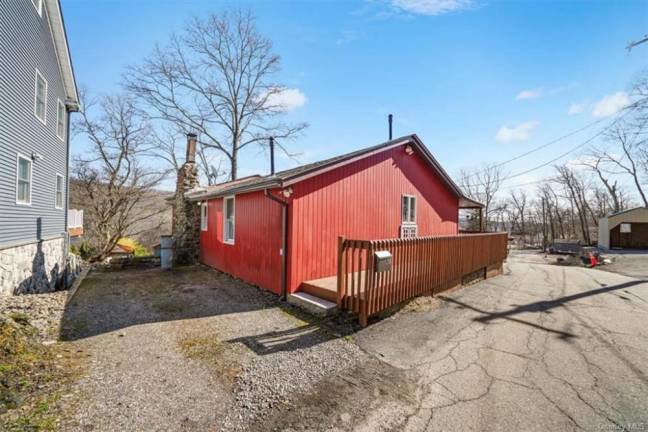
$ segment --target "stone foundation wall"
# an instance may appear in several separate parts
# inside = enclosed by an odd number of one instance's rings
[[[61,281],[66,263],[65,238],[52,239],[0,250],[0,295],[53,292]]]

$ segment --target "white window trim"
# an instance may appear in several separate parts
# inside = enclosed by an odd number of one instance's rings
[[[401,197],[401,206],[400,210],[401,216],[401,223],[404,225],[413,225],[417,224],[417,212],[418,208],[417,197],[414,195],[403,194]],[[413,221],[405,220],[403,220],[403,198],[407,198],[405,197],[412,199],[413,197],[414,201],[414,217]],[[411,211],[411,207],[408,203],[408,220],[409,218],[409,212]]]
[[[66,128],[66,111],[65,104],[59,99],[57,99],[57,115],[56,132],[57,136],[61,139],[61,141],[65,142]],[[62,127],[63,125],[62,135],[59,135],[58,125],[59,127],[61,112],[63,116],[63,120]]]
[[[236,219],[235,214],[236,210],[235,199],[235,195],[230,195],[232,196],[227,196],[223,198],[223,244],[234,245],[235,243],[236,232],[235,221]],[[232,211],[233,227],[233,239],[226,239],[226,214],[227,216],[226,207],[226,202],[231,199],[233,207]]]
[[[201,203],[201,231],[208,231],[208,201],[204,201],[206,202]]]
[[[55,178],[55,195],[54,199],[55,201],[54,205],[55,209],[63,209],[64,205],[65,197],[65,189],[64,184],[65,180],[64,176],[58,173],[56,173]],[[58,186],[58,180],[59,176],[61,179],[61,195],[62,199],[61,206],[57,206]]]
[[[37,4],[35,4],[33,0],[32,1],[32,3],[36,10],[38,14],[38,15],[42,17],[43,1],[44,0],[36,0]]]
[[[46,119],[47,121],[47,111],[48,89],[48,83],[44,76],[40,73],[38,69],[35,70],[34,93],[34,113],[35,117],[45,125],[47,124]],[[38,76],[45,82],[44,107],[44,118],[40,118],[37,113],[38,93]]]
[[[33,161],[31,157],[28,157],[20,153],[17,153],[16,164],[16,205],[31,206],[32,202],[32,187],[33,181],[32,183],[33,173]],[[20,159],[26,160],[30,163],[29,182],[29,202],[24,201],[20,201],[18,197],[19,189],[19,163]]]

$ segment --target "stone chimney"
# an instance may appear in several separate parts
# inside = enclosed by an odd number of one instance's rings
[[[174,241],[174,264],[192,264],[198,261],[200,246],[200,206],[195,202],[189,202],[184,195],[191,190],[199,186],[195,158],[197,143],[197,135],[190,133],[187,138],[186,161],[178,170],[173,215],[172,234]]]

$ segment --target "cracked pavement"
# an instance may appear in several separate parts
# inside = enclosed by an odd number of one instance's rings
[[[648,283],[638,279],[597,270],[534,263],[514,255],[507,264],[503,275],[439,297],[438,307],[423,311],[401,313],[370,326],[353,337],[360,347],[398,370],[406,371],[415,383],[414,402],[402,400],[401,405],[372,403],[374,411],[381,415],[367,415],[349,428],[356,430],[456,431],[479,430],[506,431],[587,430],[648,430]],[[398,425],[387,428],[380,426],[392,413],[401,419]]]

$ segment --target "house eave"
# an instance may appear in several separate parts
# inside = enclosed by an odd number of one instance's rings
[[[467,197],[464,196],[459,199],[459,208],[464,209],[466,209],[485,208],[485,205],[477,201],[471,199]]]
[[[284,186],[282,182],[278,179],[272,179],[268,181],[247,186],[243,186],[227,189],[223,191],[209,192],[210,191],[189,193],[185,194],[186,199],[193,202],[201,201],[209,199],[214,199],[244,193],[259,191],[267,189],[271,189]]]
[[[68,111],[75,112],[79,110],[79,97],[76,84],[75,76],[70,54],[64,21],[59,0],[45,0],[44,3],[49,21],[60,72],[63,81],[66,97],[65,105]]]

